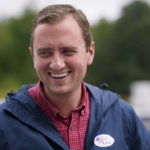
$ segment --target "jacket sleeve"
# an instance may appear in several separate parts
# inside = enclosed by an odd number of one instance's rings
[[[124,107],[122,107],[124,123],[124,125],[126,136],[126,140],[130,148],[130,150],[150,150],[150,134],[145,127],[142,122],[137,115],[133,109],[129,104],[125,103]]]

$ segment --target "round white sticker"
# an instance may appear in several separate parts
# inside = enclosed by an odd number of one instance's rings
[[[107,134],[101,134],[97,136],[96,136],[94,140],[94,144],[99,147],[108,147],[112,145],[113,145],[114,141],[115,142],[114,138]]]

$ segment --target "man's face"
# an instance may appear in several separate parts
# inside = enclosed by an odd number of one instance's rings
[[[48,24],[46,23],[38,25],[35,30],[34,33],[33,49],[31,52],[33,57],[34,67],[37,73],[39,78],[42,82],[44,86],[44,90],[45,94],[49,95],[57,96],[69,94],[81,90],[81,83],[86,73],[87,65],[91,65],[94,55],[94,43],[91,43],[91,47],[90,47],[88,52],[87,52],[84,40],[79,26],[75,20],[71,15],[66,15],[62,21],[55,24]]]

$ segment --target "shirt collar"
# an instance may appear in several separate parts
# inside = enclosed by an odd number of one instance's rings
[[[36,86],[28,90],[28,91],[34,99],[39,105],[43,110],[44,112],[53,114],[53,116],[57,116],[57,114],[59,114],[58,116],[61,116],[62,118],[66,118],[69,116],[62,115],[56,107],[51,103],[50,102],[46,97],[43,92],[42,87],[43,85],[41,81],[39,81]],[[86,91],[86,87],[83,81],[82,83],[81,83],[82,89],[82,97],[80,106],[74,109],[72,112],[76,111],[81,112],[79,113],[83,116],[86,115],[87,109],[88,109],[90,108],[85,106],[89,105],[89,97],[87,89]]]

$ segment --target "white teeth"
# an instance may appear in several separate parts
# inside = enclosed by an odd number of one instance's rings
[[[65,77],[69,74],[68,73],[64,73],[62,74],[51,74],[52,77],[59,78]]]

